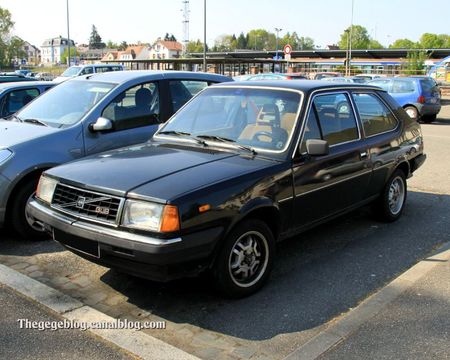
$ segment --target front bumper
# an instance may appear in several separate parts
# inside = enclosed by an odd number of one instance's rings
[[[93,262],[109,267],[119,269],[130,274],[158,281],[166,281],[182,277],[196,275],[210,265],[215,247],[222,235],[223,227],[217,227],[201,231],[178,238],[162,239],[142,235],[118,229],[114,229],[78,220],[62,214],[54,210],[34,199],[28,205],[29,214],[37,220],[51,228],[56,240],[73,252]],[[86,244],[89,249],[94,248],[99,250],[95,254],[91,251],[87,252],[80,244]]]

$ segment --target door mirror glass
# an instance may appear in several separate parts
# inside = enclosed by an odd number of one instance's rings
[[[98,118],[96,122],[90,125],[90,130],[93,131],[105,131],[112,130],[113,126],[111,120],[101,117],[99,118]]]
[[[329,153],[329,146],[328,142],[324,140],[314,139],[310,139],[306,141],[306,147],[307,153],[311,156],[321,156],[328,155]]]

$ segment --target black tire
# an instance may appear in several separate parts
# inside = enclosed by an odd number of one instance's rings
[[[273,266],[273,262],[275,254],[275,242],[273,234],[270,229],[264,222],[254,219],[250,219],[241,223],[229,234],[218,255],[213,268],[213,274],[216,288],[224,295],[228,297],[235,298],[245,297],[254,293],[260,289],[268,279]],[[256,250],[244,255],[244,248],[237,244],[245,245],[258,244],[251,249]],[[231,264],[233,260],[239,261],[238,270],[233,273]],[[245,271],[246,267],[248,278],[240,278],[240,270]],[[239,255],[232,250],[241,249],[241,254]],[[252,275],[250,268],[253,262],[254,268],[254,272]],[[240,256],[243,256],[239,262]]]
[[[431,115],[426,115],[422,116],[421,120],[425,123],[428,124],[433,122],[436,121],[437,117],[436,113]]]
[[[35,179],[21,186],[20,188],[12,200],[13,201],[9,217],[14,231],[23,238],[27,240],[39,241],[42,240],[49,239],[49,234],[43,230],[39,231],[37,225],[36,227],[32,227],[26,217],[26,206],[29,199],[35,192],[38,183],[38,179]]]
[[[405,111],[408,115],[412,119],[417,121],[419,118],[419,114],[417,108],[413,106],[406,106],[404,109]]]
[[[375,207],[380,220],[387,222],[393,222],[399,219],[403,212],[406,203],[407,195],[407,185],[405,173],[398,168],[391,176],[386,184],[382,194],[378,200]],[[396,196],[396,186],[399,191]],[[396,202],[396,198],[401,203]]]

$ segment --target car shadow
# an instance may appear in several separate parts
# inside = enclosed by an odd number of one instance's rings
[[[0,255],[25,256],[32,256],[38,254],[53,253],[65,251],[63,247],[54,241],[50,239],[50,235],[48,240],[32,241],[34,240],[26,240],[22,239],[11,231],[3,227],[0,231]]]
[[[127,297],[129,302],[164,319],[177,323],[187,323],[216,332],[248,340],[266,340],[282,334],[302,331],[320,326],[353,307],[424,257],[443,242],[450,241],[447,225],[450,206],[450,196],[416,192],[410,192],[404,215],[399,221],[389,224],[378,222],[372,216],[368,207],[358,210],[279,244],[274,271],[266,286],[253,296],[237,300],[224,299],[212,290],[210,279],[206,276],[161,284],[137,278],[111,270],[102,275],[101,280]]]

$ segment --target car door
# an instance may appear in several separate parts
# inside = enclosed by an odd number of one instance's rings
[[[362,138],[359,124],[355,115],[349,92],[335,92],[333,93],[320,93],[313,97],[308,110],[299,147],[293,163],[294,203],[294,227],[300,228],[310,225],[315,222],[338,213],[355,205],[362,201],[371,175],[370,163],[367,158],[367,148]],[[326,140],[329,145],[329,154],[321,156],[311,156],[307,154],[306,141],[310,139],[319,139]]]
[[[13,114],[19,110],[35,98],[40,95],[39,89],[32,87],[28,88],[24,88],[11,91],[4,95],[3,99],[1,102],[0,117],[3,118],[7,117]]]
[[[98,132],[92,130],[92,127],[86,124],[85,129],[85,150],[87,155],[125,146],[144,142],[150,139],[159,126],[159,124],[167,119],[167,91],[161,91],[163,81],[152,81],[134,85],[118,94],[108,105],[103,108],[100,116],[110,121],[112,125],[112,129]]]
[[[169,94],[171,102],[172,108],[172,113],[176,112],[187,102],[198,93],[212,83],[202,80],[191,79],[193,80],[185,79],[168,80],[169,86]]]
[[[401,151],[398,133],[400,130],[400,123],[382,97],[383,94],[372,91],[354,91],[352,95],[357,113],[364,132],[368,149],[368,157],[373,171],[369,186],[367,187],[366,198],[374,197],[381,192],[384,186],[392,168],[397,161],[397,157]]]

